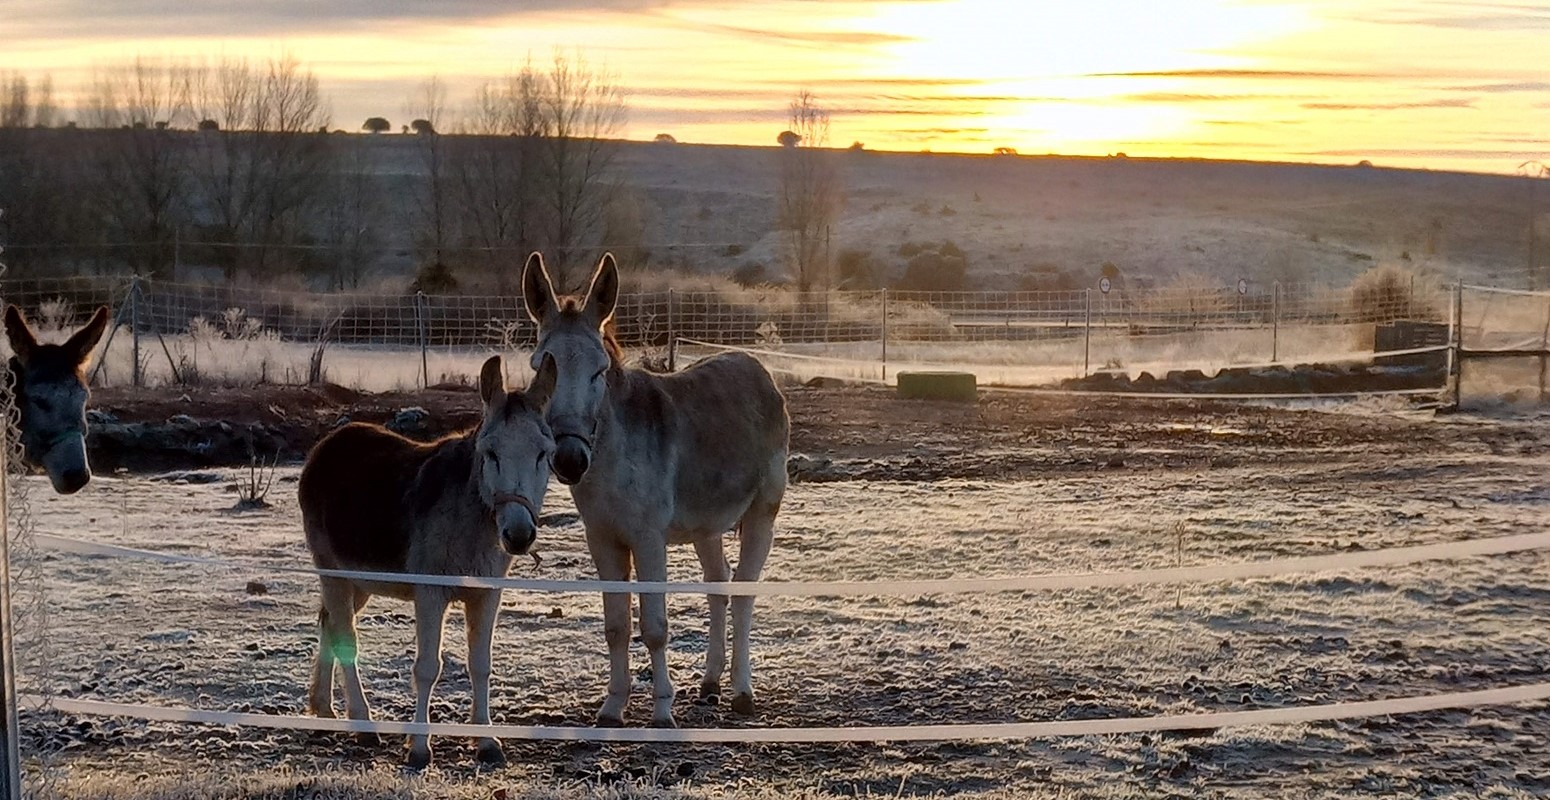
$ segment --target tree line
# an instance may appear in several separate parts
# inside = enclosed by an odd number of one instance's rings
[[[408,241],[422,283],[444,283],[456,272],[488,273],[500,288],[514,287],[524,252],[541,247],[562,273],[607,236],[623,236],[615,149],[628,110],[617,80],[577,59],[558,56],[546,66],[527,65],[502,78],[487,80],[455,112],[442,81],[430,78],[405,102],[419,132],[406,143],[334,131],[326,97],[314,72],[289,56],[265,61],[168,62],[142,58],[97,69],[78,93],[71,114],[61,109],[49,76],[0,75],[0,241],[10,276],[129,271],[149,277],[174,278],[175,263],[217,267],[228,283],[267,281],[280,274],[301,273],[343,290],[361,287],[384,248]],[[419,168],[398,168],[406,147]]]

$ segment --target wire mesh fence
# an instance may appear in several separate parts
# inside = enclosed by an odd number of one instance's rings
[[[974,369],[986,381],[1030,386],[1108,369],[1138,371],[1371,358],[1378,326],[1401,319],[1441,324],[1451,306],[1447,288],[1412,283],[1372,296],[1324,284],[1240,284],[1236,286],[1179,286],[1143,291],[952,292],[836,291],[801,293],[778,287],[736,287],[715,291],[653,291],[622,295],[614,320],[617,336],[627,349],[667,350],[671,344],[707,345],[757,348],[776,361],[822,361],[837,376],[874,377],[911,366],[956,366]],[[537,333],[518,296],[399,293],[326,293],[161,281],[129,277],[83,277],[0,282],[0,297],[23,308],[46,331],[67,329],[102,304],[113,308],[116,324],[96,378],[102,383],[313,382],[324,379],[368,389],[406,388],[468,379],[486,353],[530,349]]]

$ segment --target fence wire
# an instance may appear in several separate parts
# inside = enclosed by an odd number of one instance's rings
[[[985,382],[1039,386],[1101,370],[1153,371],[1371,358],[1376,326],[1399,319],[1443,323],[1451,300],[1441,287],[1408,285],[1369,295],[1326,284],[1244,284],[1237,287],[1177,286],[1139,291],[954,292],[832,291],[800,293],[779,287],[728,287],[712,291],[655,290],[623,294],[615,315],[616,334],[627,349],[665,352],[673,341],[688,340],[829,359],[840,376],[868,377],[921,365],[975,370]],[[537,333],[518,296],[366,292],[318,293],[287,289],[195,284],[114,276],[5,281],[0,292],[27,311],[43,331],[63,331],[101,305],[113,306],[117,325],[97,377],[102,383],[307,382],[325,380],[378,390],[467,381],[486,354],[530,349]]]

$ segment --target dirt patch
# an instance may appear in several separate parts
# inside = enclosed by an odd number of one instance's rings
[[[1075,471],[1317,461],[1356,446],[1388,452],[1396,459],[1469,440],[1494,449],[1542,449],[1538,436],[1524,439],[1516,426],[1437,426],[1429,413],[1330,413],[1208,399],[1178,400],[1050,396],[983,391],[977,404],[900,400],[891,390],[875,387],[800,387],[785,389],[792,422],[792,474],[795,481],[864,480],[914,481],[953,478],[1014,478]],[[94,394],[89,440],[94,466],[100,471],[148,471],[246,465],[253,452],[294,464],[328,431],[351,420],[384,424],[419,440],[443,436],[478,424],[478,400],[472,390],[447,389],[371,394],[335,387],[268,386],[242,389],[149,390],[103,389]]]

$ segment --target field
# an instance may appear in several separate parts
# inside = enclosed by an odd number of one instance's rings
[[[1003,576],[1214,564],[1538,532],[1549,497],[1550,437],[1540,420],[1433,414],[1385,403],[1283,407],[985,395],[975,406],[900,402],[883,389],[788,387],[796,466],[766,580],[789,581]],[[680,725],[798,727],[1083,719],[1278,707],[1421,695],[1547,681],[1550,569],[1539,551],[1465,561],[1172,587],[903,598],[761,599],[757,615],[755,680],[762,708],[753,720],[693,700],[706,641],[703,597],[673,597],[671,656]],[[437,766],[421,778],[400,775],[401,740],[370,748],[338,736],[26,714],[23,727],[48,741],[52,784],[66,797],[836,797],[1448,796],[1531,797],[1550,791],[1550,703],[1286,726],[1003,742],[753,746],[506,743],[508,768],[477,773],[468,741],[437,739]],[[76,698],[299,715],[315,645],[316,582],[264,566],[305,564],[291,467],[284,467],[269,510],[234,512],[236,470],[213,468],[211,478],[108,471],[77,497],[54,497],[40,478],[24,478],[37,531],[252,565],[225,569],[55,555],[44,561],[53,680]],[[507,593],[497,637],[493,711],[496,723],[588,725],[602,694],[605,662],[598,597]],[[162,421],[174,409],[242,424],[286,412],[300,447],[342,415],[373,419],[417,400],[445,428],[474,397],[455,391],[386,398],[271,388],[242,402],[212,389],[182,400],[121,389],[102,393],[98,403],[125,421]],[[412,634],[407,605],[376,599],[362,618],[362,668],[378,719],[409,719]],[[514,576],[594,577],[566,492],[554,485],[545,509],[553,524],[540,533],[541,568],[519,559]],[[469,708],[459,621],[454,618],[432,720],[461,722]],[[698,579],[692,552],[674,552],[671,579]],[[644,686],[638,681],[631,722],[647,716]]]

